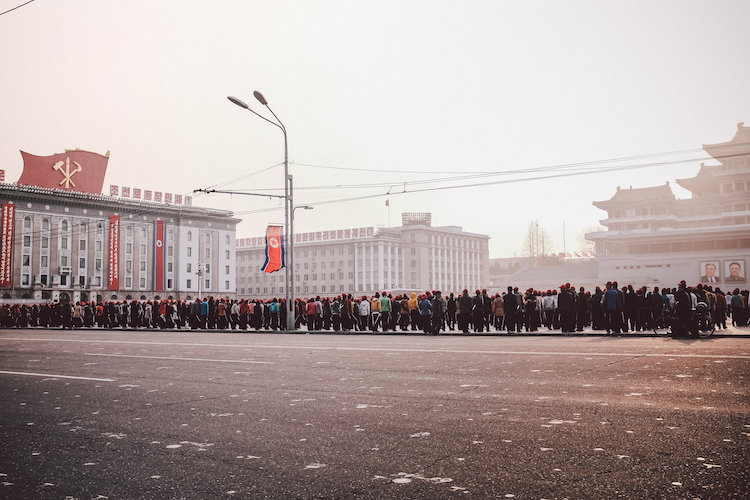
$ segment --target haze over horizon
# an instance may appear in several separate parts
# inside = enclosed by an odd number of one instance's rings
[[[460,225],[466,231],[490,235],[490,258],[520,255],[529,223],[535,220],[550,233],[552,251],[563,251],[563,224],[567,251],[579,250],[583,233],[607,215],[591,203],[611,198],[617,187],[647,187],[669,182],[678,199],[690,196],[673,181],[694,176],[707,156],[700,146],[730,141],[739,122],[750,123],[750,67],[745,63],[750,2],[740,1],[602,4],[598,2],[406,2],[350,3],[338,1],[302,2],[90,1],[53,2],[37,0],[0,16],[0,40],[5,47],[1,85],[0,164],[9,183],[19,179],[23,164],[19,150],[42,156],[77,147],[111,156],[105,184],[187,194],[200,187],[279,194],[283,187],[283,139],[279,130],[226,100],[235,95],[263,114],[252,92],[259,89],[289,131],[290,171],[294,176],[294,203],[316,207],[296,214],[296,232],[400,224],[401,212],[431,212],[434,226]],[[268,223],[284,220],[278,199],[249,196],[196,196],[195,204],[231,210],[244,220],[237,228],[237,237],[260,236]],[[0,0],[0,13],[18,6],[22,0]]]

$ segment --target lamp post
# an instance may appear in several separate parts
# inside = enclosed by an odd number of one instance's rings
[[[284,137],[284,181],[285,193],[284,197],[285,201],[285,238],[288,250],[285,261],[285,298],[287,310],[287,330],[294,330],[295,324],[294,291],[290,281],[290,266],[293,277],[293,233],[290,233],[290,216],[293,211],[293,198],[291,186],[291,180],[288,169],[288,141],[286,128],[278,117],[269,106],[267,101],[263,95],[258,91],[254,91],[253,94],[258,101],[269,110],[276,120],[275,122],[261,115],[253,110],[245,103],[241,100],[232,96],[227,97],[233,103],[251,112],[257,116],[279,128],[282,132]]]
[[[294,207],[292,207],[291,212],[290,230],[292,235],[289,241],[288,246],[290,255],[293,255],[293,244],[294,234],[293,230],[294,226],[294,213],[296,209],[301,208],[305,210],[311,210],[314,208],[309,205],[303,205]],[[292,301],[294,302],[295,293],[294,284],[294,267],[291,270],[291,280],[288,284],[290,284]],[[293,189],[293,180],[292,176],[289,176],[289,183],[290,193]],[[296,326],[294,320],[293,320],[289,329],[293,330]],[[294,305],[288,309],[294,311],[296,306]],[[290,317],[288,312],[287,318]]]

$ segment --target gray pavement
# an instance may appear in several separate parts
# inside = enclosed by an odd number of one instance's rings
[[[750,447],[750,345],[739,328],[723,336],[699,341],[635,335],[630,337],[539,335],[470,336],[274,334],[168,331],[0,330],[0,498],[549,498],[748,498]]]

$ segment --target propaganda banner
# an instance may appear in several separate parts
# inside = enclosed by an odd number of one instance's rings
[[[261,271],[268,273],[276,271],[285,266],[285,258],[284,241],[282,235],[282,226],[274,225],[268,225],[266,235],[266,248],[265,252],[266,256],[265,262],[262,267]]]
[[[108,266],[108,290],[119,290],[119,237],[120,217],[117,215],[110,215],[109,230]]]
[[[164,221],[160,220],[154,221],[154,230],[153,263],[153,273],[152,282],[154,291],[163,291],[164,287],[165,267],[164,263],[165,259],[165,255],[164,234],[165,234]]]
[[[23,171],[17,183],[21,185],[30,185],[47,188],[96,194],[101,194],[109,157],[96,153],[79,150],[66,150],[66,152],[48,156],[37,156],[21,151],[24,164]]]
[[[12,287],[12,251],[14,236],[14,225],[15,205],[11,203],[3,203],[0,219],[0,227],[2,231],[0,246],[0,287]]]

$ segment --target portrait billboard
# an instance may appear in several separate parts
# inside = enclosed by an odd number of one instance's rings
[[[734,283],[746,283],[746,276],[745,259],[736,259],[734,260],[728,260],[724,261],[724,282],[729,284]]]
[[[712,283],[721,281],[721,261],[703,261],[699,263],[700,283]]]

